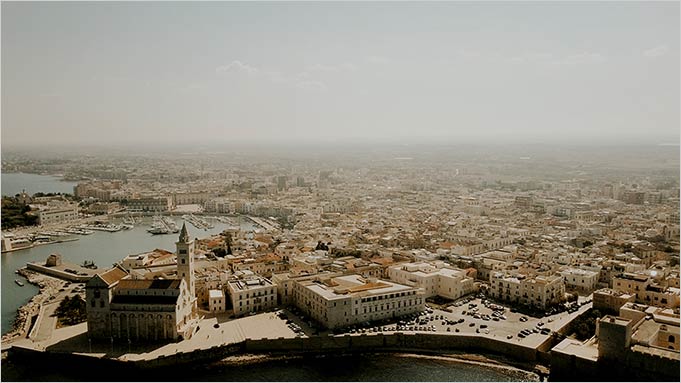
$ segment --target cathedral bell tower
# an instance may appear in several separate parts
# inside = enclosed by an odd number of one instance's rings
[[[193,260],[194,250],[194,241],[189,239],[185,223],[183,223],[176,246],[177,270],[178,278],[184,279],[189,290],[191,299],[196,298],[195,291],[194,268]]]

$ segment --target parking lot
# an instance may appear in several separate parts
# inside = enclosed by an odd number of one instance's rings
[[[582,299],[579,305],[575,304],[570,311],[564,311],[538,318],[515,312],[507,305],[491,302],[481,295],[477,297],[471,295],[455,302],[442,309],[427,307],[423,312],[404,317],[354,325],[343,329],[319,331],[308,318],[302,318],[295,314],[299,313],[297,309],[286,310],[286,319],[290,322],[289,326],[298,336],[315,335],[331,335],[389,333],[399,332],[406,333],[434,333],[479,335],[498,338],[511,342],[517,342],[532,347],[536,347],[547,339],[553,331],[557,330],[591,307],[590,300]]]

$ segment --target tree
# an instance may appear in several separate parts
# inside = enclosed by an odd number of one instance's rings
[[[58,318],[59,323],[63,325],[74,325],[83,322],[87,319],[86,308],[86,304],[79,294],[72,297],[66,296],[55,311],[55,314]]]
[[[232,235],[231,233],[227,231],[223,231],[222,235],[224,238],[224,239],[226,246],[226,254],[232,255],[232,251],[231,246],[233,239],[232,240]]]
[[[579,340],[584,340],[588,338],[589,338],[589,327],[586,322],[582,322],[578,323],[575,330],[576,336]]]
[[[215,256],[219,257],[223,257],[228,254],[226,250],[223,248],[219,247],[211,250]]]

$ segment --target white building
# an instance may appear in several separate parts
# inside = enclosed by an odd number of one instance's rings
[[[210,289],[209,292],[209,311],[212,313],[221,313],[226,311],[226,298],[224,292],[221,290]]]
[[[568,268],[558,272],[563,277],[566,288],[580,292],[587,295],[593,292],[597,288],[599,277],[599,272],[574,268]]]
[[[552,305],[563,301],[565,293],[565,287],[562,276],[557,275],[549,276],[545,276],[527,277],[521,274],[513,275],[506,275],[502,273],[494,273],[491,278],[491,284],[490,291],[492,296],[497,299],[511,303],[518,303],[541,309],[545,309]]]
[[[228,284],[229,293],[235,317],[246,315],[252,312],[258,312],[267,310],[276,307],[277,298],[276,285],[267,279],[255,276],[251,276],[246,278],[229,281]]]
[[[327,328],[337,328],[363,322],[397,317],[422,311],[425,307],[425,298],[422,290],[417,288],[373,278],[366,279],[358,275],[347,275],[322,280],[318,279],[299,281],[294,282],[293,301],[303,312],[320,323]]]
[[[425,298],[436,296],[440,296],[448,299],[457,299],[462,296],[466,295],[475,291],[474,279],[466,275],[466,271],[449,266],[442,261],[428,263],[424,262],[410,263],[393,266],[388,268],[388,275],[391,280],[398,283],[423,289]]]
[[[39,211],[39,224],[43,226],[55,224],[72,221],[78,219],[78,209],[77,205],[73,204],[67,206],[55,208],[50,208]]]

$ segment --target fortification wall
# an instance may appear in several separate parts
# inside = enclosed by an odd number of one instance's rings
[[[497,339],[479,336],[438,334],[410,334],[397,333],[393,334],[351,335],[287,339],[283,338],[275,339],[246,339],[244,343],[244,351],[251,353],[304,353],[335,352],[384,351],[429,350],[437,351],[442,350],[466,350],[498,354],[526,362],[533,362],[537,360],[537,350],[532,348]]]

